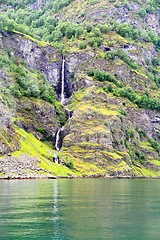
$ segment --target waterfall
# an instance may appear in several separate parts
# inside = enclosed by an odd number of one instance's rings
[[[58,150],[54,155],[54,161],[57,165],[59,163],[58,152]]]
[[[54,155],[53,158],[54,158],[54,162],[58,164],[59,162],[58,153],[60,149],[60,143],[61,139],[60,136],[62,128],[58,129],[58,130],[56,134],[56,138],[55,149],[57,150]]]
[[[65,60],[63,55],[62,65],[61,78],[62,76],[61,89],[61,104],[64,104],[65,98],[64,92],[65,78]]]
[[[61,129],[59,129],[56,134],[56,140],[55,145],[56,153],[54,155],[54,161],[57,165],[59,162],[58,153],[60,149],[59,145],[60,141],[60,137]]]
[[[58,152],[60,149],[59,147],[60,135],[61,130],[60,128],[57,132],[56,136],[56,140],[55,147]]]
[[[59,162],[58,151],[59,153],[62,143],[62,134],[64,130],[64,126],[62,126],[57,132],[55,138],[55,147],[56,151],[53,158],[54,158],[54,162],[58,164]]]
[[[56,151],[53,157],[54,159],[54,161],[57,165],[59,162],[58,152],[60,151],[62,144],[62,134],[64,130],[64,126],[61,126],[63,127],[59,128],[55,136],[55,147]],[[61,93],[60,100],[61,104],[65,105],[64,104],[65,100],[65,59],[63,55],[62,63],[61,78]],[[67,108],[65,108],[65,109],[67,113],[67,120],[69,120],[72,116],[73,112]]]
[[[67,114],[67,120],[68,120],[72,117],[73,111],[68,109],[69,108],[66,108]]]

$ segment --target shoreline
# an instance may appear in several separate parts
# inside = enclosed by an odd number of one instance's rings
[[[156,177],[150,176],[81,176],[83,177],[77,176],[55,176],[43,177],[45,176],[41,177],[23,177],[25,178],[21,177],[11,177],[7,176],[9,177],[0,177],[0,181],[3,180],[9,181],[12,180],[48,180],[65,179],[96,179],[100,178],[107,179],[160,179],[160,176],[154,176]]]

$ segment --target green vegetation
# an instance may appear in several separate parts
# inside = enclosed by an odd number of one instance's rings
[[[90,76],[94,77],[92,78],[101,82],[105,82],[106,81],[114,83],[116,86],[116,88],[113,88],[112,85],[108,85],[108,87],[104,86],[103,87],[102,89],[107,93],[110,92],[114,94],[115,96],[120,97],[124,97],[128,99],[135,104],[136,104],[141,108],[156,109],[154,110],[160,111],[160,102],[159,100],[155,98],[151,98],[146,94],[142,95],[142,96],[137,93],[130,87],[123,87],[123,84],[114,77],[116,76],[114,76],[108,72],[100,71],[94,71],[93,69],[89,69],[87,72],[88,76]]]
[[[12,94],[15,98],[20,98],[24,96],[29,97],[34,97],[42,99],[56,105],[55,94],[53,90],[49,84],[44,76],[44,75],[38,73],[34,73],[27,69],[26,66],[25,62],[23,62],[16,58],[10,56],[10,52],[8,54],[0,56],[0,63],[1,69],[3,69],[9,73],[7,74],[12,74],[13,81],[11,85],[10,85],[8,89],[8,93]]]
[[[107,52],[105,56],[105,58],[109,60],[109,59],[114,60],[116,56],[118,57],[127,64],[128,64],[129,67],[133,69],[138,69],[138,65],[134,60],[129,57],[128,56],[125,52],[119,49],[118,50],[112,51]]]
[[[160,37],[155,33],[150,30],[142,31],[136,27],[130,24],[126,23],[119,23],[109,18],[108,21],[103,24],[101,23],[96,23],[88,19],[85,21],[78,23],[74,21],[67,20],[67,22],[62,20],[61,19],[58,13],[75,0],[64,0],[59,2],[58,0],[48,1],[44,0],[38,4],[33,0],[24,1],[2,0],[2,11],[0,14],[0,32],[7,31],[17,31],[31,36],[38,40],[42,40],[46,42],[55,43],[60,46],[59,41],[63,41],[65,37],[69,39],[78,38],[83,37],[88,40],[86,43],[80,44],[80,49],[85,49],[86,44],[94,48],[99,46],[104,42],[103,34],[104,34],[110,31],[115,31],[122,36],[126,38],[130,38],[134,40],[140,40],[142,39],[148,42],[152,42],[156,47],[159,51],[160,43]],[[147,14],[156,11],[159,7],[159,2],[154,0],[150,0],[145,4],[141,8],[138,13],[139,17],[143,17]],[[88,1],[87,4],[92,6],[100,2],[96,0],[97,1]],[[130,3],[124,0],[124,5],[131,11]],[[81,17],[85,16],[85,12],[80,14]],[[141,5],[141,0],[137,3]]]
[[[99,71],[95,71],[95,73],[93,69],[89,69],[87,72],[88,76],[92,76],[95,80],[97,80],[101,82],[103,82],[107,81],[112,82],[116,84],[117,82],[116,78],[111,74],[109,72]]]
[[[155,110],[160,111],[160,102],[159,100],[155,98],[151,98],[149,97],[145,94],[142,96],[134,92],[132,88],[128,87],[124,87],[120,89],[115,89],[113,92],[114,95],[119,97],[123,97],[127,98],[132,102],[138,105],[138,107],[142,108],[151,109]]]
[[[44,169],[48,170],[51,173],[56,176],[66,176],[71,175],[76,176],[76,173],[72,172],[70,169],[60,165],[54,163],[53,161],[53,157],[55,152],[52,148],[36,139],[32,134],[29,134],[22,129],[16,129],[17,134],[20,136],[20,150],[12,153],[12,156],[18,157],[22,154],[26,154],[28,156],[33,156],[37,158],[40,162],[37,163],[38,165]],[[68,163],[68,165],[71,169],[71,164],[69,165]]]
[[[138,132],[141,139],[146,137],[146,132],[138,127],[136,127],[136,131]]]
[[[11,56],[9,50],[8,53],[6,53],[0,56],[0,66],[2,70],[6,73],[8,77],[8,81],[3,81],[3,79],[0,79],[0,83],[2,84],[1,91],[1,96],[8,106],[11,106],[15,104],[16,99],[21,99],[24,97],[30,98],[41,99],[50,103],[55,107],[55,111],[56,113],[57,119],[60,123],[60,125],[64,125],[67,119],[65,112],[63,108],[60,103],[56,101],[56,95],[54,90],[46,79],[45,75],[41,74],[37,71],[33,70],[29,70],[25,62],[15,57]]]
[[[157,34],[150,30],[143,32],[142,32],[134,26],[130,24],[126,23],[120,23],[114,22],[114,27],[111,29],[115,31],[123,37],[128,38],[130,38],[134,40],[139,40],[141,38],[145,40],[146,42],[150,42],[154,44],[155,45],[157,50],[160,51],[160,38]]]
[[[87,44],[94,48],[101,46],[104,41],[103,35],[111,31],[115,31],[123,37],[128,38],[135,40],[142,40],[153,43],[156,47],[158,51],[160,47],[160,38],[157,34],[150,30],[142,31],[136,27],[130,24],[126,23],[118,23],[109,18],[108,21],[103,24],[101,23],[96,23],[88,19],[82,22],[77,22],[68,20],[64,22],[60,17],[58,13],[64,8],[68,6],[74,0],[64,0],[60,2],[58,0],[50,1],[44,1],[39,4],[34,1],[30,0],[26,1],[10,1],[4,0],[2,8],[3,10],[0,14],[0,32],[7,31],[16,31],[21,32],[34,38],[39,40],[56,44],[57,47],[60,47],[63,42],[66,42],[65,38],[70,39],[84,38],[86,40],[80,42],[79,49],[85,49]],[[153,9],[157,9],[159,7],[159,3],[152,1],[146,3],[147,7],[143,8],[138,12],[139,16],[144,17],[148,13],[152,12]],[[88,5],[93,5],[99,3],[98,1],[88,1]],[[128,1],[123,3],[130,9]],[[126,56],[120,56],[127,61]],[[85,16],[85,13],[81,13],[81,17]],[[132,63],[134,68],[138,67]],[[138,4],[141,4],[140,0]]]
[[[156,140],[152,139],[149,139],[149,141],[151,145],[151,147],[153,147],[158,153],[160,156],[160,142],[159,144]]]

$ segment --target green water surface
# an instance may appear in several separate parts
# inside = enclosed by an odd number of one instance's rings
[[[0,240],[79,240],[160,240],[160,180],[149,180],[145,179],[141,180],[105,179],[63,179],[59,180],[22,180],[0,181]]]

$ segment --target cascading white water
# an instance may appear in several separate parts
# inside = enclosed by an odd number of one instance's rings
[[[61,74],[62,78],[61,87],[61,104],[64,104],[65,98],[64,92],[65,78],[65,60],[63,56],[62,65],[62,70]]]
[[[60,149],[58,145],[59,144],[60,136],[61,129],[60,128],[57,132],[56,136],[56,140],[55,147],[58,152]]]
[[[55,163],[59,163],[58,153],[60,150],[62,143],[61,134],[64,130],[64,126],[61,126],[63,127],[59,129],[56,134],[56,138],[55,145],[56,153],[54,155],[54,159]],[[60,100],[61,104],[64,104],[65,100],[65,59],[63,55],[62,63],[61,80],[62,81],[61,84],[61,93]],[[69,120],[72,116],[72,111],[67,108],[66,108],[68,116],[68,118]]]
[[[54,155],[54,161],[57,165],[59,163],[58,154],[58,150]]]
[[[57,165],[59,163],[58,154],[59,149],[60,150],[59,146],[60,136],[61,129],[59,129],[56,134],[56,138],[55,147],[57,151],[54,155],[54,160]]]
[[[65,108],[67,112],[68,117],[68,121],[72,116],[72,111],[67,108]]]

